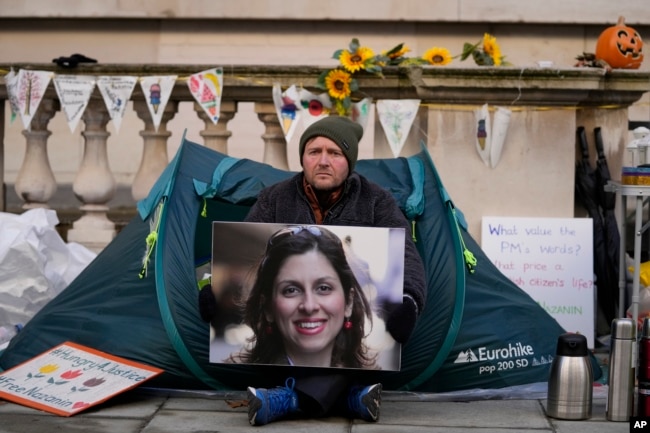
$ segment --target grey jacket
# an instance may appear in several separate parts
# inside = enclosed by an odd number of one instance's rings
[[[340,198],[330,209],[326,215],[322,224],[329,225],[379,227],[405,227],[405,250],[404,293],[410,295],[416,302],[419,312],[423,311],[426,300],[426,287],[423,264],[410,235],[410,225],[391,194],[386,190],[357,173],[353,172],[346,180],[343,193]],[[256,222],[290,224],[315,224],[315,219],[302,185],[303,173],[301,172],[291,178],[263,189],[246,217],[246,222]]]

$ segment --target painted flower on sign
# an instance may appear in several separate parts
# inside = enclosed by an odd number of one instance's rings
[[[45,377],[45,375],[52,373],[59,369],[59,366],[55,364],[46,364],[40,368],[36,374],[28,373],[27,376],[28,379],[35,378],[40,378]]]
[[[81,370],[69,370],[63,373],[62,373],[60,377],[64,379],[71,380],[76,378],[82,375],[83,374]]]

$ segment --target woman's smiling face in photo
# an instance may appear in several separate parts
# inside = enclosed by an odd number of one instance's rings
[[[330,366],[331,357],[335,339],[342,328],[346,315],[351,314],[352,306],[346,304],[345,294],[339,277],[329,260],[321,253],[316,250],[311,250],[303,254],[288,256],[281,266],[273,284],[272,309],[269,320],[275,323],[283,339],[287,356],[297,365]]]

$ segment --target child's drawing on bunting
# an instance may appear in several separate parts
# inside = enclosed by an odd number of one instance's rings
[[[143,77],[140,79],[140,83],[146,103],[152,118],[155,129],[157,132],[159,126],[166,106],[168,102],[177,78],[176,74],[171,76],[153,76]]]
[[[491,119],[488,104],[484,104],[480,109],[475,110],[476,128],[476,149],[486,166],[494,169],[500,160],[506,138],[511,116],[511,110],[497,106],[494,119]]]
[[[188,80],[188,86],[191,93],[195,99],[212,120],[213,124],[217,124],[220,114],[220,107],[223,85],[223,68],[214,68],[191,75]]]
[[[31,130],[31,121],[37,110],[48,86],[52,76],[52,73],[48,71],[41,71],[23,70],[21,69],[18,74],[17,95],[18,109],[25,129]]]
[[[388,142],[395,158],[399,156],[417,113],[420,105],[420,100],[414,100],[405,99],[403,100],[381,100],[377,101],[376,108],[378,117],[383,128]]]
[[[482,107],[474,111],[476,122],[476,148],[479,155],[486,166],[490,167],[491,135],[491,126],[490,115],[488,107],[488,104],[484,104]]]
[[[102,76],[98,78],[97,84],[111,118],[117,131],[118,133],[123,119],[127,104],[130,99],[138,77],[133,76]]]
[[[95,87],[96,82],[94,78],[90,76],[76,75],[55,75],[54,80],[55,87],[61,106],[61,108],[65,115],[71,132],[73,133],[88,104],[91,95]]]
[[[319,119],[329,116],[331,111],[332,105],[328,93],[322,93],[317,95],[305,89],[300,89],[299,95],[303,116],[302,115],[303,125],[306,128]]]
[[[8,99],[10,105],[11,113],[10,123],[13,123],[15,119],[19,112],[18,93],[18,73],[17,75],[12,67],[5,77],[5,81]]]
[[[277,114],[287,143],[289,143],[295,131],[301,117],[301,112],[300,108],[301,104],[300,97],[296,88],[295,85],[290,86],[286,91],[282,92],[279,84],[273,84],[272,95]]]
[[[351,107],[351,111],[350,118],[355,122],[360,124],[365,131],[368,120],[369,115],[372,104],[372,98],[367,97],[355,103],[352,103]]]

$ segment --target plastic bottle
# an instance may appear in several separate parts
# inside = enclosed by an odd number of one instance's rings
[[[22,329],[22,325],[18,324],[13,326],[0,326],[0,348],[7,343]]]

